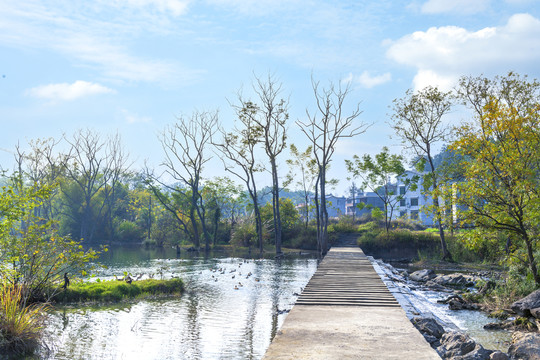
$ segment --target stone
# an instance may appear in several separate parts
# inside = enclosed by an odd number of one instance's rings
[[[504,329],[504,327],[502,323],[488,323],[483,326],[483,328],[486,330],[500,330]]]
[[[411,320],[413,324],[422,334],[432,336],[437,339],[441,338],[445,331],[444,329],[435,319],[426,317],[416,317]],[[427,341],[430,342],[432,341]]]
[[[410,275],[410,279],[414,281],[421,282],[425,282],[432,279],[436,277],[436,275],[434,271],[430,269],[422,269],[424,270],[419,270],[414,272]]]
[[[458,356],[453,358],[453,360],[487,360],[489,359],[492,352],[492,351],[484,349],[482,345],[478,344],[477,343],[475,347],[473,350],[462,356]]]
[[[442,350],[443,358],[447,359],[451,359],[458,356],[462,356],[467,354],[475,349],[477,345],[474,340],[467,335],[463,333],[455,331],[449,331],[444,334],[441,338],[441,347],[438,348],[437,351]],[[439,349],[442,347],[444,349]]]
[[[440,340],[436,338],[437,337],[427,334],[422,334],[427,342],[432,346]]]
[[[531,316],[531,309],[535,309],[540,307],[540,290],[536,290],[527,296],[515,302],[511,305],[511,309],[518,314],[522,316]]]
[[[490,360],[509,360],[509,359],[508,355],[504,353],[499,350],[492,352],[489,357]]]
[[[432,281],[440,285],[446,286],[459,287],[465,287],[474,286],[475,282],[475,278],[471,276],[456,273],[454,274],[440,275],[434,278]]]
[[[471,303],[462,298],[461,296],[455,294],[450,296],[446,299],[436,301],[439,303],[448,304],[450,310],[478,310],[479,308],[478,304]]]
[[[534,308],[529,310],[532,316],[537,319],[540,319],[540,307],[536,307],[538,308]]]
[[[429,289],[433,291],[438,291],[443,292],[448,290],[448,288],[444,286],[434,282],[431,280],[429,280],[425,282],[425,286]]]
[[[509,347],[508,354],[512,360],[540,360],[540,333],[535,333],[515,332],[512,336],[512,345]]]

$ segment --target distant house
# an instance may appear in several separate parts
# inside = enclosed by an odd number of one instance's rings
[[[354,198],[352,197],[347,198],[346,207],[346,215],[352,216],[353,215],[359,217],[363,215],[371,213],[372,209],[376,207],[384,211],[384,203],[375,192],[364,192],[360,191]],[[363,202],[363,207],[361,210],[357,205]]]
[[[424,196],[421,192],[422,186],[421,179],[418,184],[417,189],[413,191],[406,188],[405,179],[410,179],[414,176],[420,175],[420,173],[408,170],[404,177],[398,179],[396,183],[396,193],[395,197],[402,196],[402,198],[394,209],[392,216],[392,220],[399,218],[411,219],[419,221],[422,225],[431,226],[434,224],[433,215],[422,212],[421,209],[424,206],[430,206],[432,203],[432,198]]]
[[[342,196],[340,197],[330,194],[326,196],[327,208],[327,210],[329,218],[336,218],[341,216],[345,214],[346,212],[346,198]]]
[[[327,211],[329,218],[336,218],[341,216],[346,213],[346,201],[347,199],[343,196],[340,197],[330,194],[326,196]],[[315,205],[315,199],[312,195],[310,198],[310,205]],[[310,216],[315,216],[317,210],[313,209],[310,212]]]

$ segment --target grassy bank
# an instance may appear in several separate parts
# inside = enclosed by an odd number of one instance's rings
[[[421,229],[399,223],[393,224],[393,228],[387,233],[381,225],[373,221],[357,226],[356,232],[358,236],[358,244],[366,254],[385,259],[406,259],[418,266],[425,268],[454,268],[473,269],[491,272],[492,279],[478,284],[478,291],[463,294],[468,300],[480,304],[486,311],[495,311],[509,308],[513,302],[529,294],[538,288],[524,264],[514,259],[509,259],[506,254],[497,251],[497,246],[490,246],[490,242],[480,242],[473,248],[467,246],[459,236],[453,236],[447,231],[445,235],[446,242],[453,259],[452,263],[443,262],[439,234],[437,229]],[[461,232],[470,231],[461,229]]]
[[[440,239],[439,234],[437,229],[420,229],[406,223],[400,223],[394,224],[391,230],[387,233],[381,225],[373,221],[358,226],[357,230],[358,236],[358,244],[366,253],[377,257],[390,258],[407,258],[411,261],[434,262],[440,262],[442,257]],[[453,261],[458,263],[485,264],[496,264],[500,259],[500,254],[496,254],[489,247],[473,249],[468,248],[458,236],[452,236],[448,231],[445,237],[448,248],[453,257]]]
[[[168,280],[163,280],[151,279],[134,281],[130,284],[123,281],[111,280],[112,281],[86,282],[72,284],[69,288],[56,294],[52,301],[59,303],[86,302],[115,302],[127,299],[139,297],[179,294],[183,292],[184,286],[182,280],[175,278]]]

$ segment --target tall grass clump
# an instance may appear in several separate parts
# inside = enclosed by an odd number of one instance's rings
[[[30,354],[36,351],[42,343],[42,336],[46,317],[44,311],[47,305],[41,304],[35,304],[27,306],[23,300],[22,288],[13,286],[3,282],[0,289],[0,352],[21,355]]]
[[[358,227],[355,223],[355,221],[352,216],[341,216],[336,223],[333,223],[329,226],[331,226],[331,230],[329,231],[333,231],[339,233],[352,233],[357,232],[358,228]]]

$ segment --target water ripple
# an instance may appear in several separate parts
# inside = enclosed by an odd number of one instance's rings
[[[316,260],[303,258],[289,259],[278,261],[271,259],[246,261],[240,258],[223,258],[195,259],[148,259],[138,262],[111,264],[98,275],[103,279],[120,276],[125,272],[133,274],[152,274],[165,278],[180,276],[186,282],[186,292],[178,299],[141,301],[136,304],[68,309],[62,309],[51,314],[49,332],[55,346],[49,358],[58,359],[260,359],[263,355],[277,329],[282,323],[286,315],[278,315],[278,310],[290,309],[296,298],[292,293],[299,293],[316,269]]]

